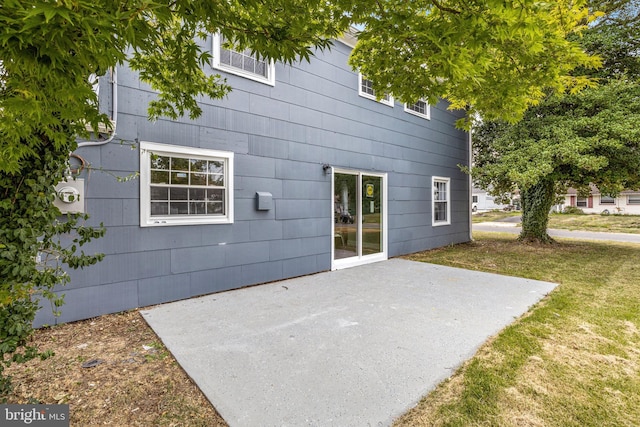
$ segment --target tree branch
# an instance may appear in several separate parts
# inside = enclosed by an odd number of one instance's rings
[[[436,8],[440,9],[442,11],[451,13],[456,14],[460,14],[462,13],[458,10],[447,7],[443,5],[437,0],[432,0],[432,2]]]

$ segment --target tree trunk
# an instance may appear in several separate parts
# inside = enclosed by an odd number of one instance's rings
[[[553,181],[545,180],[521,192],[521,203],[523,212],[522,217],[522,231],[519,237],[520,241],[547,243],[553,243],[554,241],[547,233],[547,229],[550,210],[555,198],[555,186]]]

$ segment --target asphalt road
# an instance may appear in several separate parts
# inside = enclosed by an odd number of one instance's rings
[[[583,240],[612,241],[634,243],[640,244],[640,234],[621,233],[601,232],[581,231],[554,229],[549,229],[548,234],[553,237],[569,238]],[[473,223],[473,231],[504,232],[518,234],[522,231],[519,223],[509,222],[486,222],[482,223]]]

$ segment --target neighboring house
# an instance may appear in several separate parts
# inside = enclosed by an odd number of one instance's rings
[[[127,66],[117,67],[117,81],[109,76],[100,79],[100,107],[113,116],[117,134],[111,142],[100,145],[83,143],[72,160],[89,164],[72,186],[78,186],[83,198],[74,205],[91,215],[90,224],[105,223],[107,235],[82,248],[86,253],[103,252],[106,258],[95,266],[70,272],[71,282],[62,291],[66,296],[60,321],[68,321],[334,269],[359,265],[436,247],[470,240],[469,178],[457,166],[470,164],[469,136],[453,125],[464,113],[448,110],[445,101],[431,107],[423,101],[404,106],[387,94],[378,102],[369,81],[351,70],[346,61],[351,51],[348,40],[339,41],[330,51],[320,52],[309,62],[290,65],[261,61],[248,53],[223,50],[217,35],[206,42],[213,47],[214,62],[207,72],[222,74],[234,90],[223,100],[200,99],[204,114],[197,119],[147,121],[147,104],[155,95]],[[37,314],[36,325],[51,324],[56,321],[45,307]],[[140,171],[140,178],[119,183],[111,174],[125,176]]]
[[[597,187],[591,186],[590,194],[587,197],[579,195],[575,189],[569,189],[567,193],[564,197],[564,203],[557,208],[561,211],[566,207],[576,207],[581,209],[586,213],[609,214],[625,214],[640,215],[640,191],[623,191],[616,197],[601,194]]]
[[[495,197],[490,195],[487,190],[473,187],[472,192],[472,212],[484,212],[494,210],[502,210],[507,209],[511,206],[508,204],[501,204],[495,202]]]

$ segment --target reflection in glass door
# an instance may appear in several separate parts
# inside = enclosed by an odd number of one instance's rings
[[[362,255],[368,255],[383,252],[382,238],[383,236],[382,223],[382,177],[368,176],[363,174],[362,179]]]
[[[357,187],[358,176],[354,174],[334,173],[334,244],[335,246],[334,259],[339,259],[353,257],[358,255],[358,229],[359,221],[357,221],[358,214],[357,203],[358,196],[357,191]]]
[[[342,170],[334,170],[333,191],[334,216],[333,221],[333,268],[341,268],[386,259],[386,200],[385,175],[366,174],[361,172]]]

